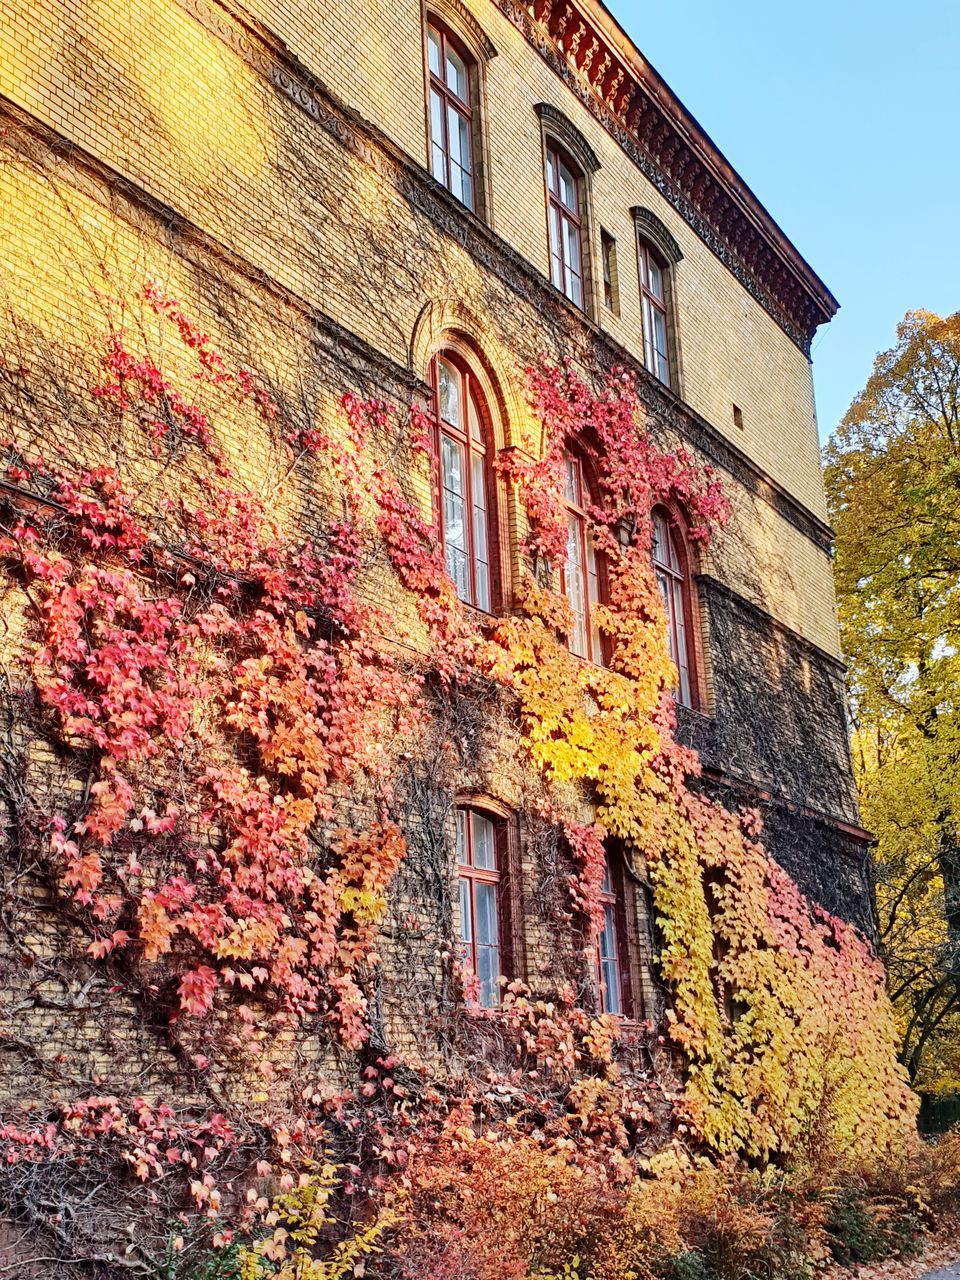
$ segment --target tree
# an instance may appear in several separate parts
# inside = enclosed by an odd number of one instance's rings
[[[836,566],[843,645],[850,665],[855,760],[865,821],[878,837],[876,872],[878,928],[901,1025],[901,1056],[917,1087],[952,1088],[960,1074],[960,1054],[955,1043],[960,1024],[960,518],[960,312],[944,319],[926,312],[910,312],[898,326],[896,346],[878,356],[864,391],[856,398],[825,453],[828,500],[837,535]]]

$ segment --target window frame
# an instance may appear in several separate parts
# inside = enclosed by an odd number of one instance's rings
[[[582,453],[575,447],[568,445],[564,452],[565,464],[574,463],[579,480],[575,499],[571,500],[564,489],[564,504],[569,523],[571,518],[578,523],[581,560],[580,573],[584,587],[583,612],[586,653],[580,654],[573,647],[574,635],[569,636],[569,649],[576,656],[600,666],[606,665],[608,655],[605,640],[592,615],[595,608],[604,605],[607,592],[605,557],[593,547],[590,520],[587,507],[594,499],[589,471]],[[559,568],[561,590],[576,615],[576,610],[570,600],[567,565],[569,560],[566,554]],[[591,577],[596,581],[596,599],[591,601],[590,590]],[[589,560],[591,548],[594,562],[594,569],[591,575]]]
[[[635,242],[641,309],[641,335],[643,350],[643,363],[648,372],[676,395],[683,396],[682,347],[677,302],[677,270],[684,257],[680,245],[667,226],[652,210],[643,206],[633,206],[630,211],[634,222]],[[647,328],[652,332],[652,318],[648,327],[647,312],[663,314],[665,327],[667,379],[663,378],[650,354],[652,343],[647,340]],[[663,298],[659,299],[648,287],[649,272],[644,265],[651,259],[656,263],[662,275]]]
[[[626,893],[627,887],[623,855],[619,852],[608,848],[605,855],[605,883],[609,882],[609,889],[600,888],[599,899],[602,906],[612,908],[611,915],[614,931],[614,946],[611,955],[605,957],[602,951],[602,934],[597,936],[595,950],[595,973],[598,1007],[601,1014],[609,1014],[625,1022],[635,1021],[637,1017],[637,1005],[635,1000],[633,966],[631,958]],[[618,985],[619,1010],[610,1010],[604,968],[604,959],[614,961]]]
[[[544,181],[547,205],[547,240],[551,283],[579,310],[587,312],[588,286],[585,263],[584,240],[588,233],[586,213],[586,173],[562,143],[548,134],[545,138],[544,163]],[[580,301],[568,293],[566,287],[567,272],[565,223],[569,223],[575,230],[577,250],[577,269],[570,268],[570,272],[580,283]],[[560,172],[561,164],[568,170],[573,180],[576,208],[572,209],[564,203],[561,193]],[[554,279],[553,267],[555,260],[559,261],[562,283],[558,285]],[[559,242],[555,245],[553,213],[556,214]],[[552,189],[550,181],[551,167],[556,179],[557,190]]]
[[[429,11],[424,14],[423,41],[426,94],[425,99],[428,171],[459,203],[472,212],[480,212],[482,205],[480,188],[481,154],[481,140],[478,127],[479,67],[478,60],[462,39],[437,15]],[[451,108],[466,121],[470,152],[468,173],[470,184],[470,201],[466,201],[454,191],[452,179],[453,160],[449,142],[449,114]],[[440,37],[440,67],[446,69],[446,51],[448,44],[464,66],[468,99],[461,99],[447,83],[444,75],[438,75],[430,66],[430,36],[432,30]],[[435,91],[442,102],[442,142],[436,143],[433,134],[431,95]],[[443,155],[445,176],[443,181],[434,172],[433,146],[437,144]]]
[[[494,858],[497,877],[497,913],[499,956],[499,976],[511,981],[525,978],[525,944],[522,915],[522,878],[519,830],[516,813],[492,797],[481,793],[463,792],[457,794],[454,817],[455,823],[460,812],[467,814],[467,829],[471,828],[468,815],[475,814],[491,823],[494,829]],[[489,875],[489,871],[460,863],[455,851],[454,868],[457,879],[457,902],[460,902],[461,869]],[[468,962],[475,974],[476,957],[471,956]],[[498,1001],[491,1008],[499,1008],[502,983],[498,988]],[[462,938],[463,924],[460,920],[460,941],[464,946]]]
[[[651,561],[659,583],[659,576],[662,572],[673,585],[669,599],[673,609],[666,603],[668,630],[668,648],[671,659],[678,670],[680,685],[673,695],[678,704],[695,711],[702,708],[702,682],[700,669],[699,624],[699,612],[695,580],[695,563],[686,534],[685,522],[671,506],[661,503],[652,508]],[[656,558],[656,520],[661,518],[678,564],[677,568]],[[673,620],[677,599],[681,605],[686,666],[685,673],[675,655],[680,649]],[[684,673],[687,687],[684,691]]]
[[[674,389],[671,352],[673,338],[670,308],[668,304],[669,284],[669,267],[658,250],[648,240],[638,237],[637,246],[642,325],[644,364],[648,371],[669,389]],[[661,352],[654,341],[655,327],[654,320],[657,315],[662,316],[665,351]],[[651,273],[650,266],[651,262],[655,264],[660,277],[663,297],[659,297],[650,286]]]
[[[498,836],[497,823],[493,816],[474,806],[458,804],[456,808],[457,836],[457,854],[456,869],[461,902],[460,943],[464,960],[468,963],[475,978],[480,984],[479,948],[484,947],[496,951],[497,971],[494,980],[494,1000],[489,1004],[484,1002],[482,988],[477,1002],[484,1008],[497,1008],[500,1003],[499,978],[504,977],[503,876],[500,864],[501,840]],[[477,885],[492,885],[494,890],[495,928],[496,941],[495,946],[477,941],[477,920],[476,895]],[[493,868],[477,867],[474,851],[474,816],[488,823],[493,828]],[[467,887],[470,916],[470,941],[464,938],[464,925],[462,905],[464,883]],[[463,828],[465,837],[463,846],[466,862],[459,857],[460,841],[460,815],[464,816]]]
[[[445,345],[435,352],[429,363],[428,382],[433,392],[431,419],[432,433],[432,499],[440,547],[446,568],[447,542],[444,514],[443,436],[447,436],[459,446],[464,456],[464,494],[467,567],[471,599],[466,600],[458,595],[464,604],[484,614],[495,616],[502,604],[502,585],[500,579],[499,512],[497,477],[494,465],[496,446],[493,424],[482,379],[474,371],[469,361],[456,349]],[[476,550],[473,459],[478,457],[484,477],[488,595],[487,606],[477,603],[478,560]],[[457,426],[443,419],[440,395],[440,360],[453,368],[459,378],[459,392],[462,411],[467,420],[465,426]],[[470,427],[470,407],[471,397],[476,406],[481,442],[475,441]]]

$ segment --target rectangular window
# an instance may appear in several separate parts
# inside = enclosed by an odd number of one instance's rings
[[[627,1012],[627,994],[626,967],[624,961],[625,938],[621,935],[621,918],[623,914],[623,889],[618,868],[615,874],[609,855],[606,860],[600,894],[600,902],[603,912],[603,925],[597,940],[597,978],[600,1012],[623,1017]]]
[[[474,208],[473,118],[472,90],[473,69],[455,40],[444,28],[430,24],[427,29],[428,109],[430,140],[430,163],[432,175],[467,207]]]
[[[584,308],[584,299],[581,215],[581,179],[579,173],[558,149],[550,144],[546,154],[546,175],[551,279],[553,284],[579,307]]]
[[[666,298],[665,269],[648,246],[642,240],[638,244],[638,261],[640,282],[645,367],[667,386],[671,386]]]
[[[460,889],[460,925],[464,959],[476,977],[478,985],[478,1001],[485,1009],[494,1007],[500,1003],[500,978],[502,971],[501,923],[502,907],[500,900],[501,878],[497,847],[497,825],[489,818],[474,809],[458,808],[456,812],[456,851]]]

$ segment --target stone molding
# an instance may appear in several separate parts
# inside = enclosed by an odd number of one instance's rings
[[[630,211],[634,221],[636,231],[639,237],[647,240],[657,247],[670,264],[675,265],[682,261],[683,255],[679,245],[667,227],[657,215],[645,207],[634,206]]]
[[[551,104],[541,102],[536,104],[534,108],[543,125],[545,132],[558,141],[580,165],[584,172],[592,174],[597,172],[601,166],[599,159],[587,140],[571,121],[557,108]]]

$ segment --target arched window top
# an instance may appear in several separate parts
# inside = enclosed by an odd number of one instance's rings
[[[432,359],[429,376],[433,391],[434,503],[446,567],[461,600],[485,612],[492,612],[498,603],[496,487],[492,464],[495,447],[489,408],[474,367],[457,349],[444,347]]]
[[[663,506],[653,509],[653,553],[654,563],[675,573],[686,574],[686,553],[685,544],[681,540],[675,515]]]
[[[435,376],[438,412],[442,423],[469,437],[472,447],[481,452],[486,452],[487,442],[486,424],[488,417],[484,399],[476,377],[458,354],[452,351],[443,351],[435,357]]]
[[[459,41],[465,53],[476,61],[488,61],[497,55],[497,51],[489,37],[475,17],[460,0],[432,0],[426,11],[426,21],[429,26],[446,28],[449,34]]]
[[[638,237],[649,245],[660,259],[660,265],[667,268],[674,266],[682,260],[683,255],[678,243],[663,221],[648,208],[636,206],[631,209]]]
[[[657,506],[652,513],[653,534],[652,545],[652,559],[666,614],[669,653],[678,673],[678,683],[675,692],[678,702],[694,708],[699,704],[695,635],[695,593],[686,538],[679,516],[664,506]]]
[[[579,168],[584,175],[596,173],[601,166],[595,152],[585,137],[567,117],[557,108],[550,104],[540,102],[534,108],[540,118],[546,140],[567,154],[572,162]]]

